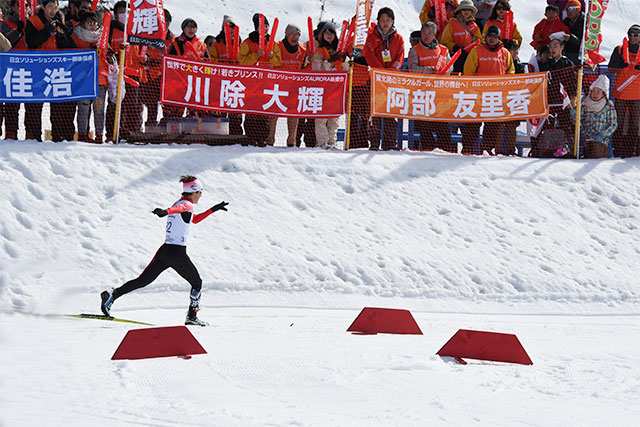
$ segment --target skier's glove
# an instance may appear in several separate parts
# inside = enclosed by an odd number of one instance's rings
[[[155,208],[152,212],[159,217],[163,217],[168,215],[168,213],[166,210],[159,208]]]
[[[212,213],[217,211],[218,210],[222,210],[227,211],[226,207],[229,203],[224,201],[217,204],[212,207],[211,208]]]

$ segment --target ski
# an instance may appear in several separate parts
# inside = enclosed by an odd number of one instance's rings
[[[89,319],[104,320],[118,322],[135,324],[149,326],[154,326],[153,324],[137,321],[106,316],[101,314],[91,314],[83,313],[81,314],[70,314],[64,315],[64,317]]]

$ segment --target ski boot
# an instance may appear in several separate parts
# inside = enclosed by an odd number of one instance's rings
[[[113,293],[111,293],[105,290],[101,294],[101,310],[105,316],[109,317],[113,317],[110,314],[110,310],[114,300],[113,295]]]
[[[189,310],[185,321],[185,325],[206,326],[210,325],[209,324],[197,318],[197,312],[199,311],[199,307],[191,307],[190,305]]]

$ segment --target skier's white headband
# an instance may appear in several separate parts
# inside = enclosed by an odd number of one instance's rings
[[[186,193],[192,193],[200,191],[203,191],[204,187],[203,186],[198,179],[189,182],[183,183],[183,192]]]

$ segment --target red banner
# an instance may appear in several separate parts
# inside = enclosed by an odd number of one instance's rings
[[[239,113],[260,114],[279,117],[330,118],[344,114],[347,89],[347,72],[299,72],[268,68],[215,64],[207,62],[185,60],[181,58],[165,56],[163,62],[163,78],[161,96],[162,103],[191,108]]]
[[[166,26],[164,15],[163,0],[130,0],[130,8],[127,26],[128,40],[130,44],[135,45],[150,46],[164,51],[165,45]]]
[[[601,26],[603,17],[609,3],[609,0],[592,0],[590,10],[588,16],[588,21],[587,30],[585,36],[585,48],[590,59],[595,64],[603,62],[607,59],[598,52],[603,39],[601,32]]]

